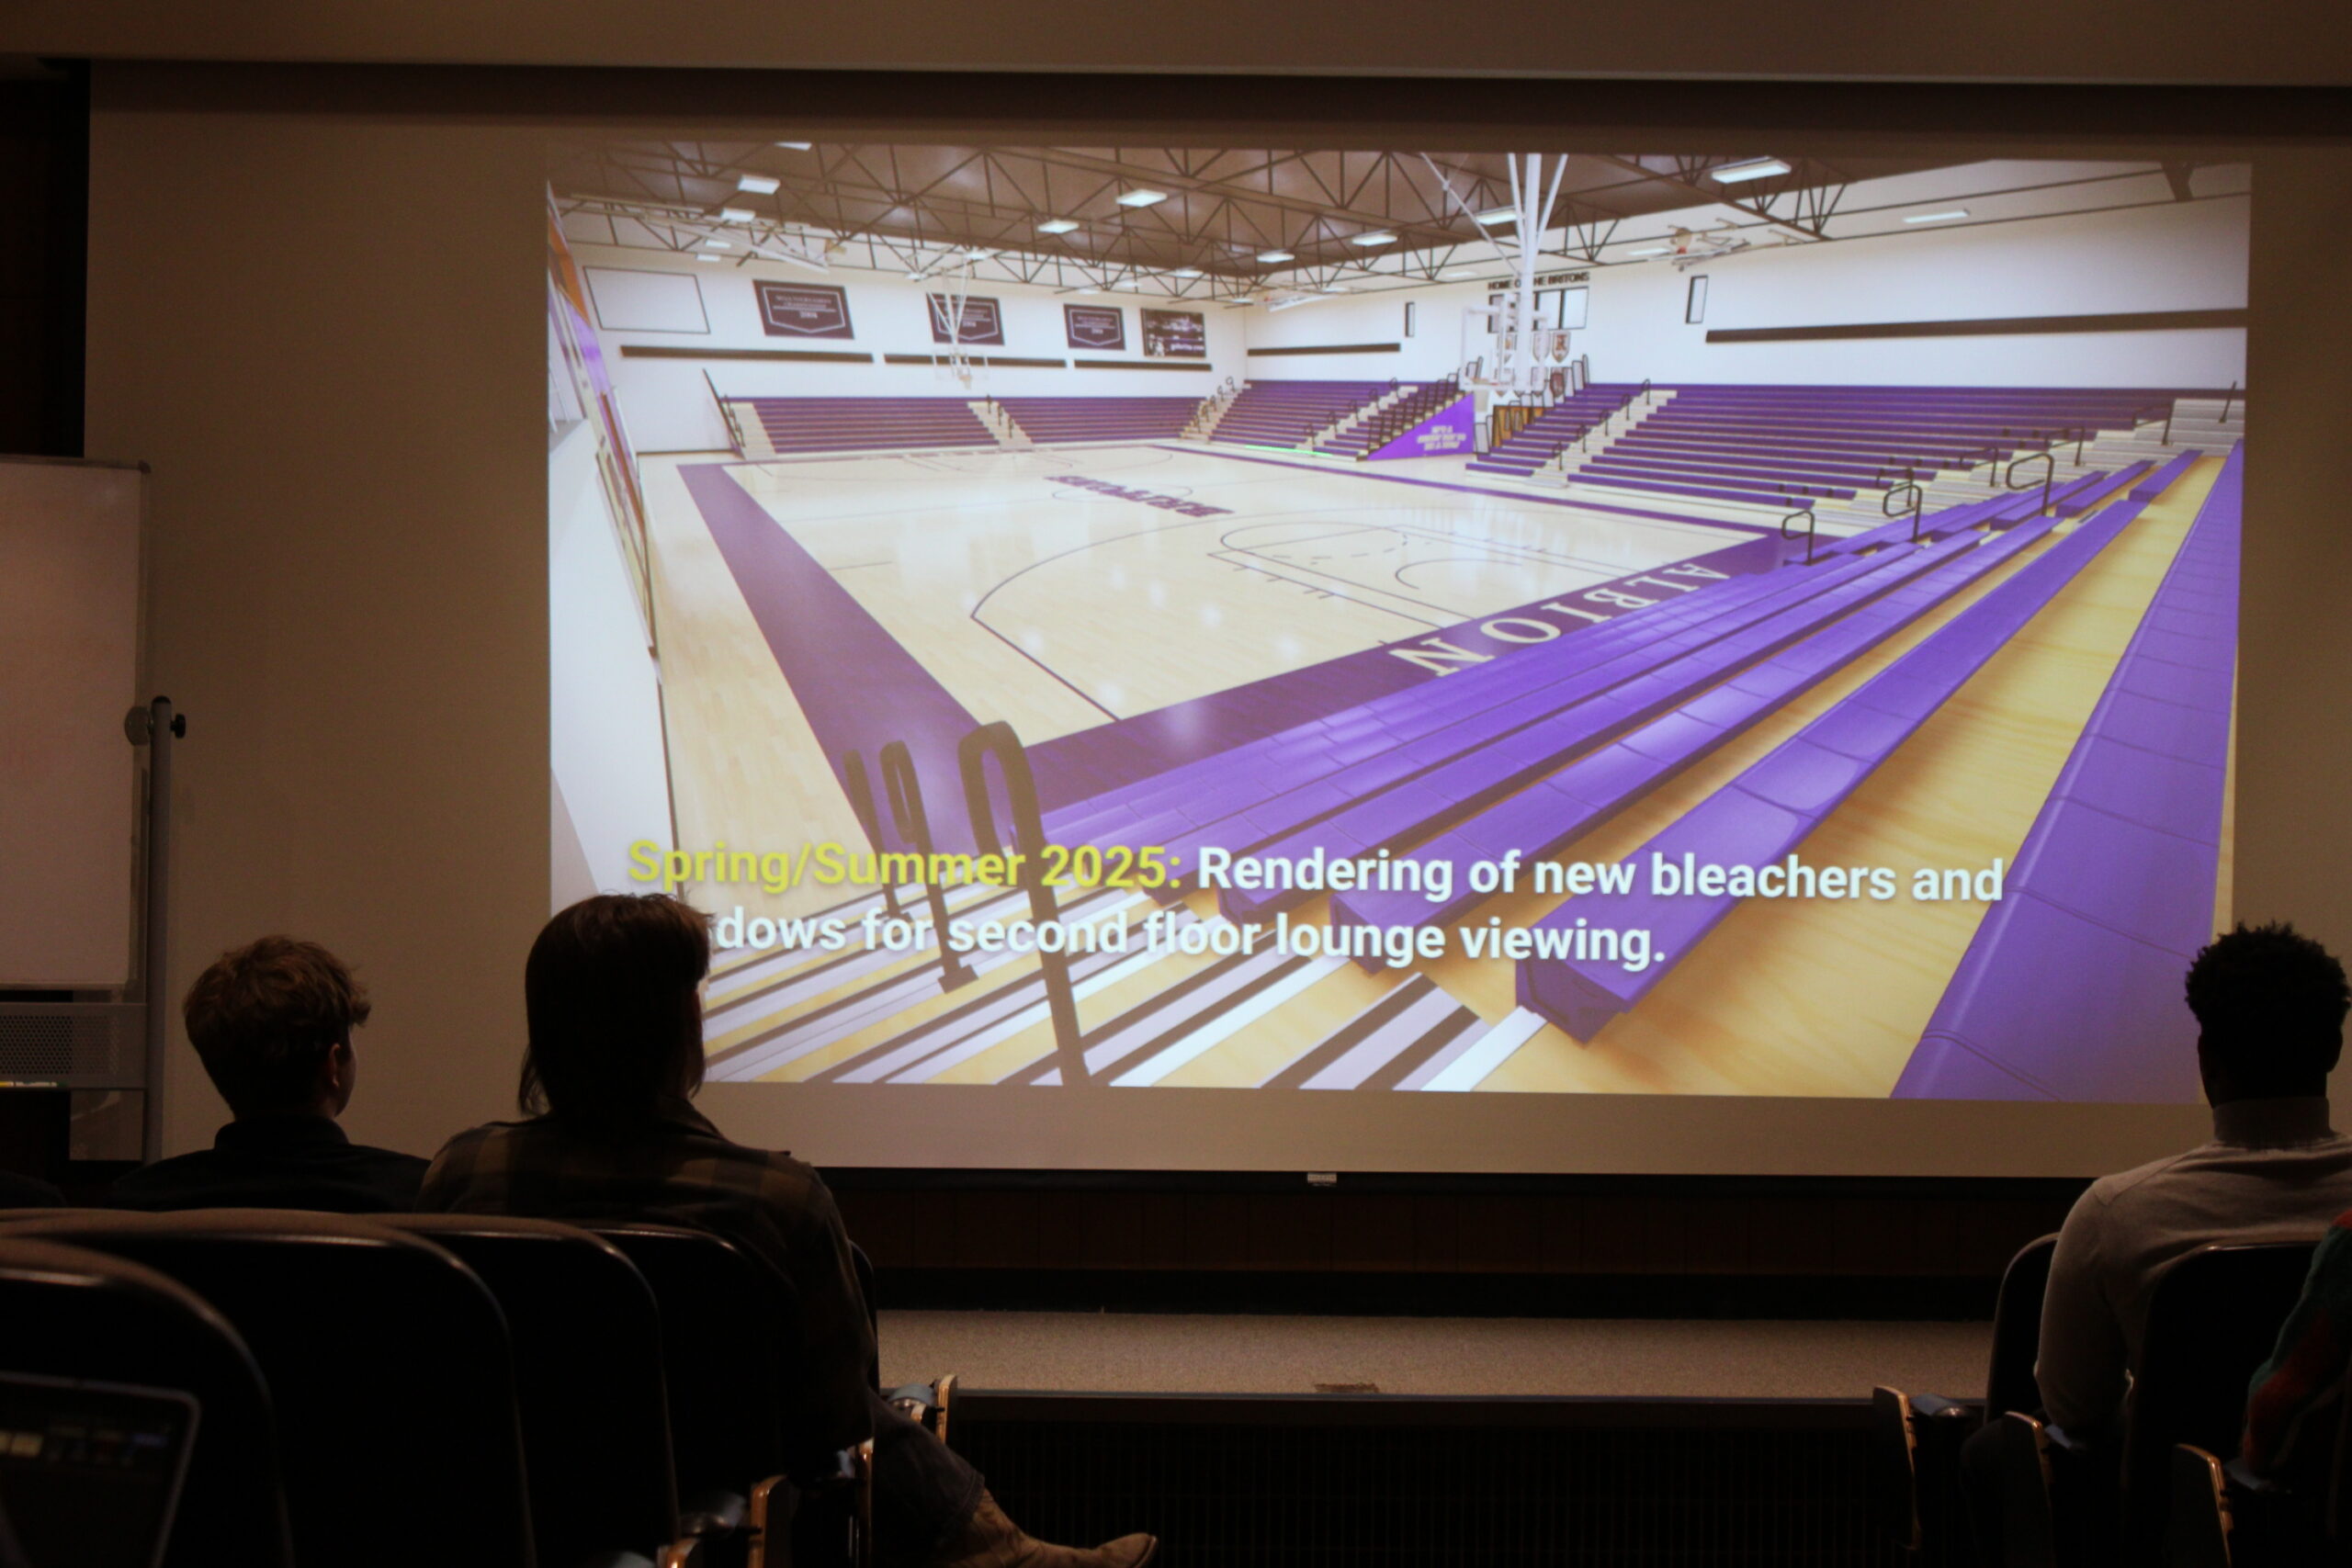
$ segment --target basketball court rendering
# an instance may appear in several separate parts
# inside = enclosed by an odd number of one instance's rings
[[[2197,1094],[2174,991],[2182,963],[2227,919],[2247,192],[2244,167],[2105,163],[1839,164],[1747,148],[1717,157],[865,145],[810,141],[566,143],[549,163],[554,895],[673,889],[710,913],[722,949],[705,1009],[710,1077],[779,1082],[2165,1100]]]

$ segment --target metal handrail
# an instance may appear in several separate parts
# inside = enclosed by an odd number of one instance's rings
[[[2239,383],[2233,379],[2226,394],[2218,423],[2225,426],[2228,422],[2229,414],[2236,394],[2239,389]]]
[[[842,769],[844,789],[861,829],[878,859],[886,848],[865,761],[857,750],[847,750],[842,756]],[[886,908],[894,919],[903,916],[894,882],[883,880],[881,893]]]
[[[1817,520],[1813,508],[1808,507],[1786,513],[1780,522],[1780,536],[1784,544],[1789,538],[1789,525],[1801,517],[1806,522],[1804,563],[1810,565],[1813,559]]]
[[[1902,483],[1888,489],[1882,497],[1882,513],[1891,519],[1899,518],[1907,513],[1912,520],[1910,542],[1917,543],[1926,491],[1913,480],[1907,479]],[[1897,496],[1907,496],[1910,500],[1907,507],[1894,505]]]
[[[920,779],[906,742],[893,739],[882,748],[877,757],[893,820],[899,837],[920,855],[926,871],[934,864],[934,843],[924,807]],[[956,989],[976,976],[948,942],[949,918],[944,886],[927,875],[922,880],[940,953],[942,989]]]
[[[2021,486],[2017,479],[2018,469],[2037,460],[2044,464],[2042,480],[2043,496],[2037,515],[2046,515],[2050,510],[2051,497],[2054,482],[2055,461],[2052,452],[2046,450],[2029,454],[2012,460],[2007,466],[2004,480],[2009,490],[2019,491],[2031,488],[2031,480]]]
[[[2132,419],[2134,428],[2143,422],[2143,416],[2161,412],[2165,417],[2165,426],[2160,444],[2169,446],[2170,443],[2170,432],[2177,407],[2177,400],[2167,400],[2160,403],[2148,405],[2133,410],[2128,417]]]
[[[707,369],[702,372],[707,386],[721,415],[723,423],[728,430],[733,453],[739,459],[747,457],[742,430],[736,414],[727,399],[718,393],[709,373]]]
[[[1034,776],[1024,750],[1010,723],[998,721],[968,732],[958,744],[958,761],[970,824],[979,855],[1000,854],[1002,849],[986,770],[988,756],[996,756],[1012,817],[1013,848],[1022,854],[1018,882],[1026,889],[1033,923],[1040,928],[1057,919],[1058,908],[1053,889],[1046,879],[1045,850],[1046,842]],[[1082,1087],[1090,1081],[1067,953],[1045,951],[1041,943],[1037,956],[1047,1000],[1062,1086]]]

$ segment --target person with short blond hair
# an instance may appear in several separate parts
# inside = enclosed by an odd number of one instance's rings
[[[183,999],[183,1020],[191,1045],[235,1119],[219,1130],[212,1147],[157,1162],[119,1179],[112,1191],[118,1206],[145,1210],[265,1206],[351,1213],[413,1210],[428,1162],[416,1156],[352,1143],[337,1123],[356,1085],[353,1033],[371,1014],[368,990],[334,954],[316,943],[272,934],[223,954],[201,974]]]

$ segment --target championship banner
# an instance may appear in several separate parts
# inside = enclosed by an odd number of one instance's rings
[[[1124,312],[1121,308],[1065,304],[1067,345],[1072,349],[1101,351],[1125,351],[1126,344],[1124,325]]]
[[[754,280],[763,329],[768,336],[849,339],[854,335],[844,291],[842,287]]]
[[[1143,354],[1152,357],[1207,357],[1204,318],[1201,313],[1142,309],[1141,314]]]
[[[1465,394],[1367,455],[1370,460],[1436,456],[1469,450],[1473,442],[1475,428],[1473,399]]]
[[[958,324],[953,340],[960,344],[1001,346],[1006,344],[999,299],[989,297],[966,297],[961,303]],[[950,302],[947,296],[936,293],[928,295],[932,339],[935,344],[952,341],[948,326]]]

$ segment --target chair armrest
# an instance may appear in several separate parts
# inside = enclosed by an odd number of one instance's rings
[[[2168,1489],[2168,1511],[2163,1542],[2163,1559],[2168,1568],[2231,1568],[2231,1507],[2222,1463],[2211,1453],[2193,1445],[2179,1444],[2173,1450]]]
[[[802,1496],[823,1500],[842,1516],[842,1561],[852,1568],[871,1568],[873,1558],[872,1505],[873,1442],[869,1439],[831,1455],[831,1468],[799,1480],[781,1475],[769,1478],[754,1487],[743,1532],[748,1542],[745,1568],[764,1568],[791,1562],[788,1543]],[[788,1544],[771,1556],[768,1546],[781,1536]]]
[[[2287,1483],[2276,1478],[2253,1471],[2243,1455],[2230,1459],[2222,1467],[2225,1482],[2231,1491],[2257,1496],[2287,1495],[2291,1489]]]
[[[2049,1427],[2032,1416],[2013,1410],[2002,1417],[2000,1457],[2003,1538],[2000,1553],[2006,1568],[2057,1568],[2057,1537],[2049,1456]]]
[[[749,1510],[748,1500],[733,1493],[714,1491],[698,1495],[682,1503],[679,1522],[682,1536],[701,1537],[723,1535],[743,1528]]]
[[[1982,1402],[1960,1400],[1934,1394],[1911,1395],[1908,1402],[1913,1416],[1926,1419],[1982,1421]]]

